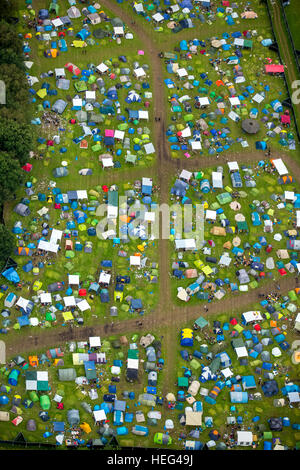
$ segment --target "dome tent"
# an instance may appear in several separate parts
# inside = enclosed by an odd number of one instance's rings
[[[68,410],[67,414],[67,418],[70,425],[73,426],[78,425],[80,422],[79,410],[73,409],[69,410]]]

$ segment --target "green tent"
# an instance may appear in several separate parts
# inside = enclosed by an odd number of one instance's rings
[[[172,444],[172,438],[167,434],[160,433],[156,433],[154,436],[154,442],[155,444],[170,445]]]
[[[290,290],[288,293],[288,295],[291,301],[295,301],[297,300],[297,296],[294,290]]]
[[[48,395],[42,395],[40,398],[40,405],[42,409],[42,410],[46,411],[50,409],[51,405],[50,399]]]
[[[196,326],[197,326],[202,329],[203,328],[208,325],[208,323],[206,319],[204,317],[200,316],[195,322]]]
[[[81,80],[78,80],[78,81],[74,83],[74,86],[77,92],[84,92],[88,90],[88,88],[85,82]]]
[[[32,402],[36,402],[39,401],[39,398],[36,392],[35,391],[31,391],[29,394],[29,396],[32,401]]]
[[[177,383],[178,387],[180,387],[187,388],[189,384],[188,379],[187,377],[178,377],[178,385]]]
[[[191,114],[188,114],[184,116],[184,120],[185,122],[192,121],[194,118],[193,114],[189,113]]]
[[[201,364],[196,359],[192,359],[190,363],[190,365],[193,369],[197,369],[196,370],[200,368]]]
[[[129,349],[128,352],[128,359],[137,359],[139,358],[139,354],[137,349]]]

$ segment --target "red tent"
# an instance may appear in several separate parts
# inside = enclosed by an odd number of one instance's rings
[[[284,66],[279,64],[267,64],[269,65],[265,65],[265,72],[268,73],[283,73],[284,71]]]
[[[258,324],[256,324],[255,323],[254,328],[256,331],[260,331],[261,330],[261,326]]]
[[[79,289],[79,296],[83,297],[87,295],[87,293],[86,289]]]
[[[32,170],[32,164],[26,163],[22,168],[24,171],[29,172]]]
[[[103,184],[102,189],[104,192],[108,192],[109,189],[108,186],[104,185]]]
[[[287,271],[283,268],[282,268],[278,270],[281,276],[288,274],[287,273]]]
[[[230,324],[234,326],[237,325],[238,322],[237,322],[236,318],[232,318],[230,321]]]

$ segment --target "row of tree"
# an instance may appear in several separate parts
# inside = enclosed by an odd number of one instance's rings
[[[16,19],[13,15],[13,1],[7,0],[1,0],[0,5],[0,78],[5,86],[5,104],[0,104],[0,203],[1,219],[3,223],[3,207],[6,202],[15,198],[16,191],[24,182],[24,171],[22,167],[28,160],[32,145],[32,131],[30,121],[29,95],[23,53],[23,43],[17,32],[16,25]],[[4,224],[0,222],[0,269],[14,250],[15,244],[11,231],[6,228]]]

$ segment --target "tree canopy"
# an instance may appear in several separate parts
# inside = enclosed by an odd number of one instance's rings
[[[20,164],[23,165],[27,162],[32,145],[32,131],[30,125],[11,120],[12,119],[0,119],[0,149],[12,155],[15,159],[19,160]]]
[[[22,184],[23,180],[23,171],[18,161],[12,158],[10,154],[6,152],[0,152],[0,185],[1,189],[0,194],[0,206],[6,201],[12,199],[17,188]]]
[[[0,268],[2,269],[4,266],[7,259],[12,254],[15,245],[13,236],[11,232],[2,224],[0,224],[0,244],[1,248],[0,253]]]

